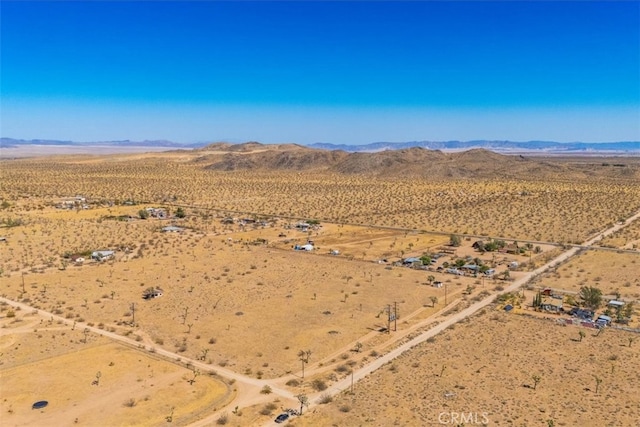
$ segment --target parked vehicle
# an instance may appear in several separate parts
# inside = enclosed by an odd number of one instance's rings
[[[275,420],[276,423],[282,423],[289,419],[290,415],[287,413],[282,413],[276,417]]]

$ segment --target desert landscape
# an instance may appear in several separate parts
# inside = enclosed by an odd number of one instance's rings
[[[39,157],[1,160],[0,203],[0,369],[2,425],[234,425],[273,425],[275,417],[291,408],[286,422],[292,425],[454,425],[453,414],[474,413],[473,424],[634,426],[640,416],[637,398],[640,324],[636,314],[640,296],[640,235],[640,166],[635,160],[553,159],[500,155],[482,150],[454,153],[415,149],[370,153],[315,150],[299,146],[249,143],[164,152]],[[601,329],[565,323],[571,308],[585,305],[583,288],[598,289],[597,315],[607,313],[616,320]],[[560,304],[532,303],[545,291]],[[624,313],[608,306],[612,299],[626,306]],[[44,399],[48,406],[34,410],[31,405]]]

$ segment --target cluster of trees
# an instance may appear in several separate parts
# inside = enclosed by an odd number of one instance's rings
[[[581,305],[590,309],[595,310],[601,307],[603,302],[602,290],[593,286],[583,286],[580,290],[578,296],[581,301]],[[618,306],[614,308],[608,306],[605,311],[605,315],[612,316],[613,314],[618,322],[623,322],[632,317],[634,310],[634,306],[633,302],[627,302],[622,306]],[[618,293],[615,298],[620,299],[620,295]]]

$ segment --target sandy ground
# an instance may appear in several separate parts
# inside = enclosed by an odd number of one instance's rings
[[[210,407],[225,404],[231,393],[223,382],[207,375],[198,375],[193,385],[187,381],[193,378],[193,371],[99,336],[55,322],[50,323],[38,315],[18,311],[15,317],[2,316],[0,333],[0,349],[2,356],[0,367],[0,382],[2,386],[1,417],[3,426],[70,425],[105,426],[166,425],[166,417],[171,416],[175,425],[185,425],[199,418]],[[49,406],[38,410],[31,408],[33,402],[47,400]]]
[[[317,407],[305,416],[294,420],[291,425],[303,426],[360,425],[384,426],[393,425],[412,425],[433,426],[449,424],[455,414],[471,414],[480,425],[486,416],[487,425],[546,425],[549,419],[562,426],[636,426],[640,416],[640,396],[636,391],[640,386],[636,363],[640,360],[640,346],[636,341],[629,348],[629,333],[609,330],[597,337],[591,332],[579,343],[578,327],[560,326],[553,321],[529,318],[488,309],[484,314],[448,330],[434,339],[403,355],[356,385],[353,396],[347,393],[339,394],[331,405]],[[534,391],[534,375],[541,378]],[[596,394],[596,378],[601,380]]]

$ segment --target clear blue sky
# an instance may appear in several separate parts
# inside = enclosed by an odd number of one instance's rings
[[[1,1],[1,136],[19,138],[65,139],[77,141],[167,139],[179,142],[229,141],[365,143],[379,141],[501,139],[519,140],[596,141],[640,140],[640,2],[534,2],[514,1],[492,2],[339,2],[210,2],[126,2],[23,2]]]

